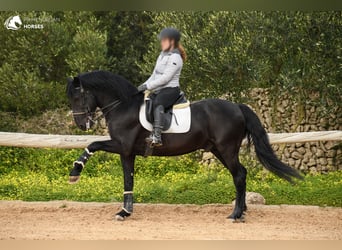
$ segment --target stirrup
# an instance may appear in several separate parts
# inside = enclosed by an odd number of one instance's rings
[[[159,138],[153,134],[150,135],[150,136],[145,139],[146,143],[152,148],[154,147],[158,147],[163,145],[162,142],[161,138]]]
[[[151,145],[153,146],[151,147],[159,147],[163,145],[162,142],[161,138],[158,138],[154,136],[154,140],[153,140]]]

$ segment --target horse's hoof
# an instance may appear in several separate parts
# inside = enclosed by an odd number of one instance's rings
[[[245,223],[246,222],[244,217],[242,217],[237,219],[236,219],[231,222],[233,223]]]
[[[69,179],[69,184],[75,184],[80,180],[80,176],[70,176]]]
[[[241,216],[242,217],[237,218],[236,216],[231,215],[226,218],[230,220],[231,220],[232,223],[245,223],[245,217],[243,213]]]
[[[128,213],[124,210],[122,210],[115,215],[115,220],[120,221],[124,221],[127,217],[131,216],[131,213]]]
[[[116,215],[115,218],[115,220],[120,221],[124,221],[125,219],[126,218],[120,215]]]

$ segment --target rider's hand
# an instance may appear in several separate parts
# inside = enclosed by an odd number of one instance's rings
[[[140,84],[142,85],[138,86],[138,90],[139,92],[143,92],[148,89],[147,88],[146,84]]]

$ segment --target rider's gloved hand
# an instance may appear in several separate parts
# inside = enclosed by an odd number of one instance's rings
[[[143,92],[148,89],[147,88],[146,84],[140,84],[142,85],[138,86],[138,90],[139,92]]]

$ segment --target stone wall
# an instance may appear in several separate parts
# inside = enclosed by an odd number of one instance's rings
[[[254,89],[250,94],[252,102],[250,106],[255,110],[262,121],[265,127],[268,132],[277,132],[281,133],[292,132],[324,131],[331,130],[342,130],[342,110],[340,104],[326,103],[326,105],[331,105],[333,112],[328,112],[321,106],[313,102],[306,101],[304,105],[302,101],[291,98],[291,95],[285,92],[279,93],[276,98],[272,98],[268,91],[264,89]],[[336,141],[330,141],[326,142],[316,142],[288,144],[272,145],[281,160],[296,168],[304,171],[317,172],[322,172],[332,170],[342,169],[341,148],[341,143]],[[312,101],[320,97],[316,92],[307,98]]]
[[[333,112],[328,112],[321,106],[316,104],[316,102],[305,102],[291,98],[291,95],[285,92],[271,95],[267,89],[258,88],[251,91],[249,95],[249,105],[258,115],[264,125],[267,132],[277,133],[319,131],[336,130],[342,130],[342,109],[340,104],[328,103],[324,105],[331,105]],[[271,145],[280,159],[291,166],[306,172],[325,172],[333,170],[342,170],[342,146],[341,142],[335,141],[330,141],[326,142],[318,142]],[[215,161],[210,154],[206,153],[203,159],[205,163],[209,164]],[[313,94],[307,98],[312,101],[319,97],[318,94]]]

